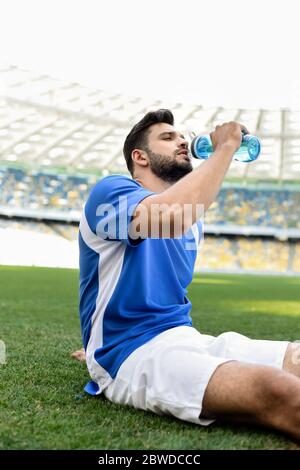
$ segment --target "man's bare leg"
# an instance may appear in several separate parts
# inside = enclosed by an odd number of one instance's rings
[[[217,418],[222,420],[255,423],[285,432],[300,442],[300,378],[300,345],[291,342],[287,349],[282,370],[271,367],[248,364],[236,361],[228,362],[219,366],[213,375],[207,387],[203,401],[202,417]],[[84,348],[72,353],[72,358],[84,363],[86,359]]]
[[[237,421],[247,423],[254,423],[285,432],[300,442],[300,379],[288,372],[273,367],[248,364],[236,361],[221,364],[216,370],[208,384],[203,401],[202,417],[213,418],[229,421]]]

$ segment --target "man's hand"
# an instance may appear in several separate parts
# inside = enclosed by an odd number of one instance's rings
[[[214,131],[210,133],[212,143],[214,150],[216,150],[225,146],[231,149],[233,154],[240,146],[242,139],[242,132],[249,133],[245,126],[233,121],[221,125],[217,125]]]
[[[74,359],[79,361],[80,362],[86,362],[86,358],[84,348],[81,349],[76,351],[71,354],[71,357]]]

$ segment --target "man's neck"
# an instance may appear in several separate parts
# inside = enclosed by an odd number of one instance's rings
[[[168,182],[164,181],[160,178],[152,174],[142,177],[134,176],[133,179],[145,188],[151,191],[158,193],[162,192],[169,188],[169,187],[173,184]]]

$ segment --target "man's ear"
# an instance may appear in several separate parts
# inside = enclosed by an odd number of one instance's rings
[[[138,149],[134,149],[132,152],[131,156],[134,163],[138,166],[146,167],[148,165],[149,161],[147,153],[145,151]]]

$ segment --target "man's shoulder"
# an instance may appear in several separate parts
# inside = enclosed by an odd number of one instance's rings
[[[98,181],[95,185],[91,190],[87,202],[86,207],[93,207],[99,204],[99,202],[105,203],[114,204],[119,197],[124,196],[132,195],[138,192],[142,189],[141,185],[129,176],[116,174],[112,174],[105,177]]]
[[[102,179],[98,181],[98,185],[99,184],[103,183],[112,184],[117,181],[127,183],[132,183],[138,185],[138,183],[133,179],[129,176],[121,174],[112,174],[102,178]]]
[[[140,186],[139,185],[135,180],[128,176],[119,174],[113,174],[107,176],[103,178],[97,182],[93,189],[97,191],[98,190],[103,190],[101,189],[106,188],[113,189],[114,187],[129,186],[134,186],[138,188]]]

